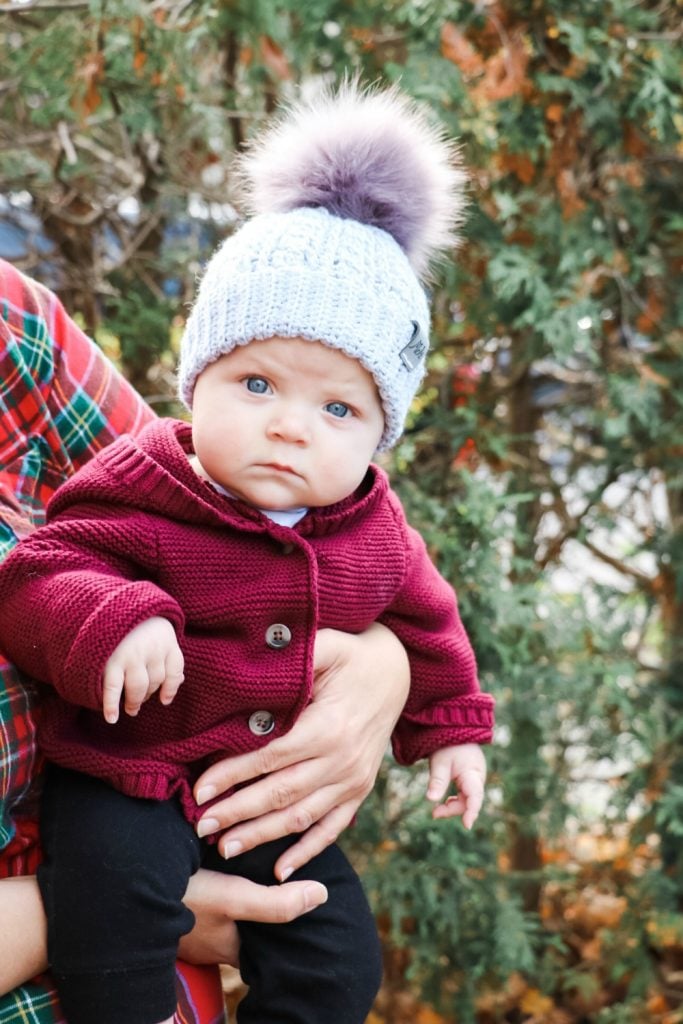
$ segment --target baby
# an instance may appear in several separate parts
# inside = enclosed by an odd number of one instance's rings
[[[358,632],[379,620],[400,637],[411,662],[411,691],[393,738],[394,753],[403,764],[430,758],[429,798],[441,800],[453,779],[459,791],[437,810],[438,817],[461,813],[469,828],[481,807],[486,765],[479,745],[492,739],[493,701],[478,685],[474,655],[458,615],[455,594],[437,572],[372,455],[395,444],[424,371],[429,329],[428,303],[420,278],[435,253],[451,243],[461,204],[462,173],[453,166],[453,150],[415,107],[395,90],[364,92],[349,83],[336,94],[294,109],[242,158],[255,215],[224,243],[207,267],[181,346],[180,393],[192,413],[192,425],[166,419],[110,446],[61,488],[50,505],[48,523],[7,558],[0,575],[0,645],[19,667],[55,688],[41,718],[40,741],[51,764],[43,801],[45,861],[38,875],[47,913],[49,958],[69,1024],[154,1024],[171,1021],[175,1001],[173,968],[178,940],[193,924],[181,898],[199,863],[267,883],[288,840],[272,842],[226,861],[213,843],[198,839],[193,784],[213,759],[254,749],[287,731],[311,697],[314,635],[323,627]],[[237,1010],[239,1023],[363,1024],[381,977],[379,942],[360,882],[336,844],[307,864],[304,875],[327,885],[328,903],[288,925],[240,924],[242,973],[250,991]]]

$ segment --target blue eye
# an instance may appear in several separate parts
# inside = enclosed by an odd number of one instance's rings
[[[335,417],[341,418],[345,418],[346,416],[352,414],[350,408],[344,403],[337,401],[328,403],[325,407],[325,410]]]
[[[253,393],[258,394],[264,394],[268,392],[269,388],[268,382],[264,379],[259,377],[248,377],[245,382],[248,390]]]

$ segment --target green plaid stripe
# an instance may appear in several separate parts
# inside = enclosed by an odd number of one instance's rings
[[[0,323],[0,481],[10,488],[23,507],[29,525],[42,523],[45,505],[56,488],[90,456],[124,432],[137,432],[154,414],[68,316],[54,296],[0,261],[1,318]],[[19,538],[14,523],[5,516],[0,528],[0,558]]]
[[[0,999],[0,1024],[67,1024],[59,1008],[56,995],[53,989],[46,983],[38,979],[33,982],[19,987]]]
[[[88,450],[94,439],[102,435],[107,428],[107,420],[101,408],[93,401],[92,397],[79,386],[71,396],[69,404],[55,415],[55,426],[60,437],[74,460],[78,460],[81,455]]]

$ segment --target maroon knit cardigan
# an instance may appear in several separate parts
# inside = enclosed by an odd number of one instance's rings
[[[288,731],[311,697],[314,637],[320,627],[360,632],[376,621],[386,624],[406,646],[411,666],[411,692],[392,739],[397,760],[408,764],[448,744],[491,741],[494,698],[480,691],[472,648],[458,615],[455,595],[430,562],[423,540],[408,524],[383,471],[373,466],[358,493],[333,507],[309,512],[293,529],[275,524],[253,507],[224,498],[190,468],[191,432],[188,424],[167,420],[151,424],[137,438],[123,437],[95,457],[58,490],[48,509],[48,524],[21,543],[0,568],[0,647],[28,674],[55,687],[44,705],[38,734],[47,757],[63,765],[103,778],[130,795],[162,799],[178,793],[189,821],[199,817],[191,792],[193,781],[212,759],[251,750]],[[131,629],[151,616],[165,616],[174,625],[185,660],[185,681],[170,707],[152,697],[135,718],[123,714],[117,725],[106,724],[102,715],[102,673],[110,654]],[[274,715],[275,727],[267,736],[254,736],[248,720],[259,709]],[[273,648],[267,641],[268,626],[284,624],[292,634],[288,646]]]

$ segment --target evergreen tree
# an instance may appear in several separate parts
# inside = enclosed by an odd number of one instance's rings
[[[471,177],[470,211],[461,248],[435,281],[433,340],[428,380],[390,467],[411,516],[456,591],[479,658],[483,685],[498,698],[498,740],[490,753],[491,785],[487,809],[473,834],[431,820],[423,798],[424,771],[387,768],[347,840],[374,898],[386,940],[388,982],[378,1007],[387,1021],[418,1020],[417,999],[428,999],[454,1020],[647,1021],[656,993],[662,1014],[676,1002],[672,953],[683,948],[683,784],[681,672],[683,623],[681,302],[675,283],[680,266],[680,13],[673,4],[544,0],[389,0],[272,1],[35,0],[0,4],[0,211],[6,243],[12,226],[20,265],[50,283],[160,411],[174,411],[172,373],[176,339],[202,261],[238,219],[229,160],[257,124],[298,87],[358,70],[367,80],[399,81],[459,138]],[[597,935],[601,957],[584,963],[571,932],[587,890],[576,848],[590,835],[594,841],[627,842],[640,867],[596,867],[590,881],[619,911]]]

